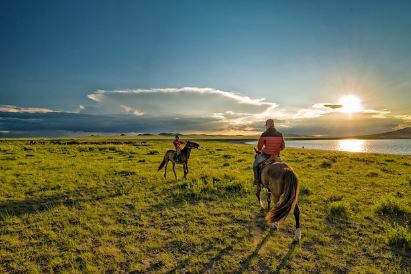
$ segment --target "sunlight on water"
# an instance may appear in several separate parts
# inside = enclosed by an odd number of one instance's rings
[[[339,140],[338,143],[338,150],[342,151],[357,152],[365,152],[365,140],[353,140],[347,139],[345,140]]]
[[[373,153],[383,153],[394,154],[411,155],[411,139],[398,139],[370,140],[348,139],[342,140],[285,140],[286,147],[301,148],[309,149],[332,150],[352,152]],[[255,145],[258,143],[255,141],[247,143]]]

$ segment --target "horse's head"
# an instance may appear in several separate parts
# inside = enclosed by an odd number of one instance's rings
[[[186,146],[191,149],[191,148],[195,148],[198,149],[200,145],[194,142],[188,141],[187,140]]]

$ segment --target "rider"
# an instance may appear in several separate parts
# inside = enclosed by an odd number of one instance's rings
[[[175,145],[176,151],[176,159],[179,159],[180,158],[181,150],[182,150],[181,145],[185,143],[184,141],[180,141],[178,133],[176,136],[175,134],[175,140],[173,142],[174,147]]]
[[[257,154],[253,165],[254,179],[254,184],[258,184],[260,180],[259,164],[265,160],[272,156],[279,158],[280,154],[280,151],[284,149],[285,145],[284,140],[282,134],[275,129],[274,124],[274,119],[268,119],[265,124],[266,130],[267,131],[263,132],[258,141],[257,147],[258,151],[262,151],[262,153]]]

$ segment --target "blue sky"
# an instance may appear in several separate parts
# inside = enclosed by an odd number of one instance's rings
[[[135,125],[137,133],[146,130],[157,132],[165,128],[152,128],[149,118],[166,120],[187,119],[187,127],[174,125],[177,130],[191,132],[220,131],[228,127],[234,132],[246,128],[248,132],[258,131],[264,118],[275,118],[284,130],[296,133],[325,134],[330,131],[327,125],[338,118],[342,127],[334,129],[336,133],[349,130],[357,131],[366,128],[366,133],[408,126],[411,120],[409,105],[411,101],[411,37],[409,33],[411,22],[409,1],[358,1],[0,1],[0,113],[38,113],[39,108],[66,113],[71,117],[76,114],[91,115],[93,120],[114,115],[127,115],[129,120],[146,118],[147,124]],[[364,111],[350,115],[323,108],[319,111],[318,104],[335,103],[345,94],[353,94],[361,99]],[[189,126],[191,120],[205,117],[212,123],[199,126]],[[0,131],[11,133],[10,123],[2,122]],[[247,108],[263,98],[261,109]],[[91,132],[99,128],[81,126],[81,132]],[[104,100],[93,100],[93,94],[105,94]],[[247,103],[229,93],[255,100]],[[178,107],[180,100],[187,100],[185,111]],[[113,132],[129,131],[129,128],[113,128]],[[221,107],[213,108],[222,97],[224,102]],[[174,93],[165,93],[164,89],[174,89]],[[64,121],[58,131],[65,132]],[[164,113],[164,106],[172,104]],[[134,92],[143,90],[152,92]]]

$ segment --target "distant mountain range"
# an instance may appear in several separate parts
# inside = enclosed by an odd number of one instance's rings
[[[411,139],[411,127],[407,127],[405,128],[393,131],[375,134],[369,135],[354,136],[352,137],[358,138],[367,139],[365,138],[374,139]]]

